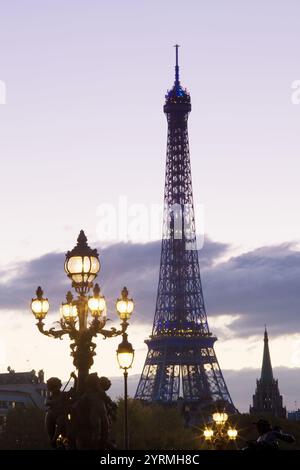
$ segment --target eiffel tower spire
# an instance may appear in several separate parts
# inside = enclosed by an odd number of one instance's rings
[[[175,71],[175,86],[179,86],[180,85],[179,74],[179,62],[178,51],[180,46],[177,44],[173,47],[175,47],[176,53]]]
[[[210,332],[207,320],[201,281],[197,247],[188,134],[188,117],[191,110],[190,94],[182,86],[179,81],[178,44],[176,50],[175,81],[173,88],[166,93],[164,111],[167,119],[168,127],[167,154],[165,180],[163,234],[161,249],[161,256],[157,298],[152,334],[147,341],[148,353],[135,397],[144,401],[169,403],[176,402],[181,395],[187,401],[204,407],[220,401],[230,411],[235,410],[214,351],[214,343],[217,338]]]

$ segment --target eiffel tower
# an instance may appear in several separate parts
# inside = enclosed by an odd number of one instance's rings
[[[181,397],[187,402],[198,403],[201,408],[217,402],[223,402],[228,410],[235,411],[233,404],[215,354],[214,345],[216,339],[209,330],[202,289],[197,249],[188,136],[188,117],[191,110],[191,101],[189,93],[179,84],[178,45],[176,47],[175,83],[172,89],[166,93],[164,108],[168,126],[166,170],[165,179],[163,237],[162,239],[160,269],[156,307],[152,333],[149,339],[145,341],[148,347],[148,353],[136,393],[135,398],[150,402],[173,403]]]

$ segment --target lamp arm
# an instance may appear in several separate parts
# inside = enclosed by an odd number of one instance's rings
[[[77,331],[73,325],[66,325],[62,322],[59,322],[61,326],[61,330],[56,330],[54,326],[47,330],[44,327],[44,323],[40,318],[36,325],[38,329],[43,335],[51,337],[56,338],[62,339],[62,336],[68,334],[73,337],[74,337],[75,332]]]
[[[99,320],[95,318],[92,322],[89,328],[89,333],[90,331],[91,336],[97,336],[97,334],[101,334],[104,338],[104,339],[108,338],[115,337],[122,335],[126,332],[128,326],[128,322],[124,321],[121,324],[121,329],[118,330],[114,327],[108,330],[109,329],[104,329],[103,326]]]

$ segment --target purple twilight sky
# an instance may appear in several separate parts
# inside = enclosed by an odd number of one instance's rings
[[[79,230],[84,228],[91,242],[99,248],[104,263],[100,279],[111,305],[123,284],[127,283],[137,301],[137,312],[131,328],[137,353],[134,374],[139,374],[145,355],[144,338],[149,335],[154,312],[159,256],[158,236],[143,236],[129,244],[122,234],[105,241],[99,233],[103,203],[117,207],[123,196],[131,208],[136,205],[148,213],[154,205],[162,204],[166,142],[166,121],[162,109],[165,93],[174,80],[174,43],[180,43],[180,79],[191,93],[192,111],[189,121],[190,143],[195,203],[204,205],[203,220],[197,221],[197,226],[204,226],[206,242],[201,257],[203,281],[210,326],[218,334],[217,353],[237,405],[246,410],[255,385],[250,368],[258,369],[261,363],[263,324],[268,322],[273,363],[289,385],[283,385],[285,402],[292,408],[298,392],[287,378],[300,364],[299,270],[300,148],[299,130],[300,106],[292,103],[292,83],[300,77],[300,67],[297,47],[300,37],[300,3],[296,0],[279,1],[273,0],[153,1],[56,1],[13,0],[1,3],[0,26],[0,81],[6,88],[6,103],[0,105],[0,151],[2,174],[0,189],[1,238],[0,263],[0,368],[10,365],[16,369],[45,367],[47,375],[60,374],[64,380],[71,367],[66,341],[58,345],[37,333],[27,307],[38,282],[42,283],[52,302],[53,321],[67,286],[63,271],[63,252],[73,247]],[[99,344],[99,352],[107,356],[104,372],[119,376],[114,356],[116,342],[110,346]],[[242,395],[239,382],[249,376],[249,396]],[[103,368],[100,358],[95,367]],[[242,375],[231,372],[242,370]]]

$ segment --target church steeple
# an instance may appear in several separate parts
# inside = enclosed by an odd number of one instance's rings
[[[278,380],[274,379],[269,348],[268,332],[265,325],[264,338],[264,342],[263,359],[261,373],[261,378],[257,381],[255,394],[253,396],[253,406],[250,407],[250,414],[271,415],[278,417],[285,418],[286,416],[286,409],[283,405],[283,401],[278,386]]]
[[[261,381],[266,384],[269,383],[270,385],[273,381],[273,372],[271,362],[269,347],[268,340],[268,335],[267,330],[265,325],[264,340],[264,345],[263,358],[261,374]]]

